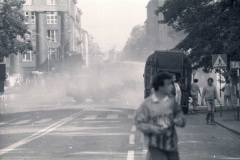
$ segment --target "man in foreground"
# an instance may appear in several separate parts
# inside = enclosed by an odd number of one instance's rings
[[[148,97],[144,101],[136,111],[134,119],[134,122],[138,130],[144,134],[144,141],[148,149],[147,160],[179,160],[178,143],[177,132],[176,134],[175,126],[185,127],[185,122],[180,105],[176,101],[175,97],[171,93],[173,89],[172,79],[172,75],[168,73],[160,73],[155,76],[152,83],[152,86],[154,90],[153,94]]]

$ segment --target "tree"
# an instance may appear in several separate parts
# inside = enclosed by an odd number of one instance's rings
[[[177,31],[183,31],[187,34],[186,38],[175,47],[175,49],[180,50],[186,51],[191,50],[189,57],[193,63],[193,68],[203,68],[206,72],[212,70],[212,66],[211,57],[212,54],[227,54],[230,61],[231,60],[240,60],[240,1],[238,0],[172,0],[166,0],[163,6],[159,7],[156,12],[157,14],[162,13],[165,19],[160,23],[165,23],[173,27]]]
[[[2,7],[0,10],[0,56],[3,57],[3,56],[7,57],[11,54],[16,54],[20,53],[23,54],[27,52],[28,50],[32,50],[32,46],[30,42],[26,40],[25,36],[28,32],[27,30],[27,26],[24,22],[25,18],[22,11],[22,5],[25,1],[13,0],[5,0],[2,2]]]
[[[146,56],[146,49],[148,42],[147,44],[146,33],[145,26],[139,25],[135,25],[137,26],[134,26],[130,34],[130,39],[129,37],[124,47],[123,51],[127,59],[136,60],[143,60]]]

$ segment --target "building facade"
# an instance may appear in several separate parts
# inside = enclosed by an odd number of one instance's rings
[[[158,46],[160,42],[159,41],[159,32],[158,17],[155,13],[155,11],[159,5],[159,1],[157,0],[150,0],[147,5],[146,7],[147,11],[147,18],[145,22],[146,30],[146,38],[150,40],[153,48]]]
[[[176,32],[172,27],[167,25],[168,24],[161,24],[160,21],[163,20],[163,16],[161,12],[157,15],[156,16],[155,12],[159,6],[161,6],[164,4],[165,0],[150,0],[147,6],[146,5],[147,13],[147,18],[145,22],[146,28],[146,34],[147,36],[151,41],[156,50],[168,50],[173,49],[184,37],[185,39],[185,34],[182,32]]]
[[[28,26],[29,34],[26,34],[26,39],[29,39],[32,43],[33,47],[33,51],[29,51],[28,54],[11,55],[7,60],[6,64],[9,74],[21,74],[24,78],[33,71],[38,71],[49,72],[60,69],[62,67],[62,62],[66,60],[69,55],[82,54],[81,47],[81,18],[82,12],[77,6],[77,0],[26,0],[23,9],[24,14],[26,18],[25,22]]]

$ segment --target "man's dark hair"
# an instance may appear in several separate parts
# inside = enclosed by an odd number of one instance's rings
[[[210,81],[214,82],[213,78],[207,78],[209,79],[206,81],[212,80]]]
[[[172,79],[172,75],[170,73],[166,72],[161,72],[163,73],[159,73],[153,78],[152,83],[152,89],[153,87],[155,91],[158,91],[159,86],[164,86],[164,80],[171,80]]]
[[[198,81],[198,79],[194,79],[194,82],[197,83]]]
[[[226,80],[227,85],[229,82],[230,84],[230,80]]]

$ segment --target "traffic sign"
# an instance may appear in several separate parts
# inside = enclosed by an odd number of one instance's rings
[[[214,54],[216,55],[212,55],[212,64],[213,68],[227,68],[227,55],[225,54]]]
[[[240,61],[231,61],[230,64],[230,68],[233,69],[240,69]]]

